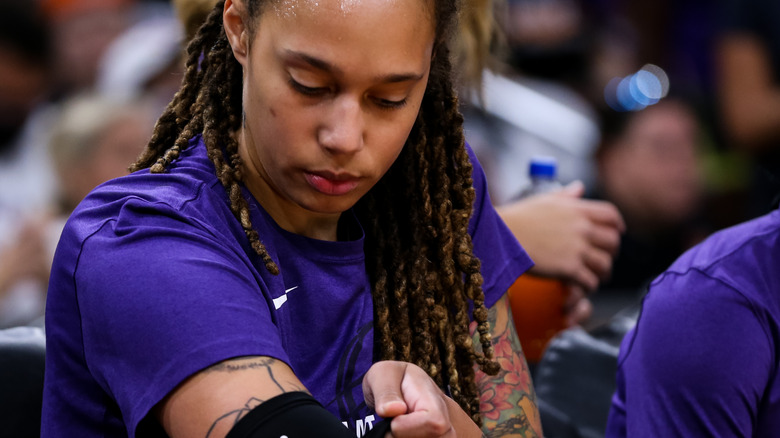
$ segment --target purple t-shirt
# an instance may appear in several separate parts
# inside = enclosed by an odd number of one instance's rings
[[[143,171],[108,182],[91,193],[73,213],[61,237],[52,270],[46,313],[47,347],[42,436],[116,437],[162,435],[156,421],[141,422],[158,402],[185,378],[219,361],[238,356],[263,355],[285,361],[318,400],[360,437],[379,418],[364,405],[361,380],[373,361],[373,306],[365,264],[362,232],[357,240],[333,242],[314,240],[282,230],[253,199],[250,203],[253,223],[282,274],[273,277],[249,246],[242,228],[229,209],[228,200],[201,141],[194,141],[167,173],[153,175]],[[481,260],[487,306],[492,306],[532,263],[496,213],[486,195],[485,178],[472,153],[477,199],[470,229],[476,254]],[[355,218],[354,228],[362,231]]]
[[[619,357],[616,392],[613,397],[607,432],[607,437],[780,437],[780,210],[775,212],[717,233],[679,258],[669,269],[652,283],[636,327],[624,338]]]

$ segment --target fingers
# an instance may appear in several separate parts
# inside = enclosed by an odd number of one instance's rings
[[[394,418],[391,424],[392,433],[394,438],[415,438],[444,437],[448,438],[456,436],[448,417],[445,415],[446,411],[446,406],[443,410],[439,409],[431,411],[418,411],[403,415]]]
[[[579,262],[577,267],[571,276],[571,281],[589,292],[594,291],[598,288],[600,282],[609,278],[612,271],[613,257],[610,253],[595,247],[585,248],[579,257]]]
[[[602,226],[614,229],[621,233],[625,231],[625,223],[623,218],[616,206],[610,202],[590,199],[582,199],[577,203],[585,210],[591,221],[601,224]],[[566,185],[563,189],[555,192],[556,195],[574,198],[581,198],[585,192],[585,186],[581,181],[576,180]]]
[[[589,200],[583,200],[582,207],[591,221],[595,222],[607,227],[612,228],[621,233],[625,232],[626,226],[622,216],[615,205],[607,201]]]
[[[404,400],[401,390],[401,384],[403,380],[407,364],[402,362],[390,361],[382,361],[373,365],[366,374],[362,383],[365,401],[369,406],[374,408],[378,415],[382,417],[389,418],[395,417],[403,414],[407,412],[407,406]]]
[[[455,436],[453,431],[443,393],[422,369],[414,365],[410,365],[405,368],[405,372],[401,387],[404,400],[409,408],[407,413],[396,417],[391,425],[394,436],[399,437],[446,437]]]
[[[587,239],[593,246],[602,250],[614,256],[618,252],[620,245],[621,232],[612,227],[601,226],[598,224],[594,224],[588,232]]]
[[[613,257],[611,253],[598,248],[592,247],[587,253],[583,255],[583,263],[588,270],[598,277],[599,280],[605,280],[609,278],[612,269]]]
[[[451,438],[456,436],[449,414],[446,397],[427,374],[418,366],[408,363],[392,361],[376,362],[370,369],[363,380],[364,397],[368,405],[373,406],[379,415],[386,418],[392,418],[391,424],[392,436],[396,438],[439,437]]]
[[[593,291],[597,289],[600,283],[600,278],[594,270],[587,265],[587,263],[580,263],[579,267],[576,270],[571,276],[571,281],[588,291]]]
[[[598,201],[593,201],[584,207],[587,212],[587,216],[591,222],[585,232],[587,245],[581,253],[582,271],[577,277],[579,282],[589,290],[594,290],[598,287],[598,283],[609,278],[611,274],[614,257],[619,251],[621,235],[625,229],[625,225],[621,216],[615,207],[610,203]],[[593,281],[594,275],[597,280]]]
[[[557,194],[575,198],[579,198],[583,196],[585,192],[585,186],[580,180],[576,180],[563,187],[560,191],[556,192]]]

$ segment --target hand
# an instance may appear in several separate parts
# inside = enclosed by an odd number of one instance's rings
[[[410,363],[394,361],[384,361],[373,364],[363,379],[363,389],[366,402],[382,417],[392,419],[391,426],[392,433],[387,435],[397,438],[438,437],[450,438],[459,437],[482,437],[480,429],[456,403],[442,392],[431,378],[419,367]]]
[[[620,235],[625,229],[624,221],[616,207],[609,202],[583,199],[584,187],[578,180],[558,191],[529,197],[498,208],[499,214],[536,264],[531,271],[535,275],[558,278],[578,285],[586,291],[596,290],[601,280],[609,278],[614,257],[619,247]]]

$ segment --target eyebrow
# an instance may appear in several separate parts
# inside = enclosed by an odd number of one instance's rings
[[[344,72],[339,68],[323,60],[302,52],[291,50],[285,50],[285,54],[289,59],[301,61],[315,68],[326,72],[340,75]],[[393,73],[379,76],[376,78],[378,82],[387,83],[396,83],[410,81],[418,81],[423,78],[423,74],[415,73]]]

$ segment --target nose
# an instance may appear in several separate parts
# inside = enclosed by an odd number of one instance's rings
[[[321,146],[333,154],[352,154],[360,150],[364,146],[365,123],[360,100],[347,96],[340,96],[332,101],[334,102],[326,108],[327,113],[322,124],[318,130],[318,140]]]

